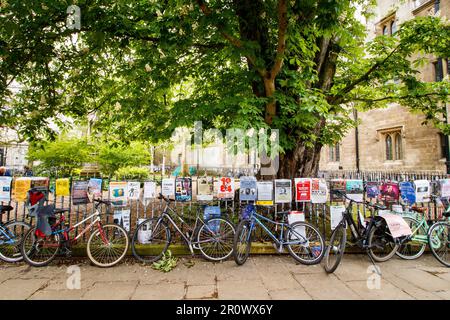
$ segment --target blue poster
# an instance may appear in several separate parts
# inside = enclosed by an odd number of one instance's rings
[[[378,198],[378,197],[380,193],[379,186],[378,182],[367,182],[366,186],[366,190],[367,198],[370,198],[374,199]]]
[[[212,218],[220,217],[221,216],[220,207],[218,206],[205,206],[204,211],[204,218],[205,222]],[[216,220],[208,223],[208,225],[211,230],[212,231],[216,233],[219,232],[220,226],[220,220]]]
[[[257,182],[255,177],[251,176],[242,176],[240,179],[240,201],[256,201],[257,197]]]
[[[416,201],[415,190],[414,186],[412,182],[400,182],[399,186],[400,188],[400,192],[401,198],[402,200],[410,205],[414,204]]]

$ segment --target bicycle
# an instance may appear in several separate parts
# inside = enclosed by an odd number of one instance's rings
[[[31,227],[28,223],[20,221],[15,220],[11,220],[4,223],[1,220],[1,215],[14,209],[13,207],[8,205],[0,205],[0,260],[11,263],[15,262],[19,262],[23,260],[23,258],[20,252],[20,246],[23,236]]]
[[[403,218],[409,225],[412,231],[412,235],[407,238],[401,245],[398,250],[397,255],[403,259],[410,260],[418,259],[425,251],[428,244],[434,257],[445,266],[450,267],[449,253],[450,245],[449,231],[450,223],[450,204],[443,213],[443,216],[447,218],[446,220],[435,222],[426,219],[425,214],[425,208],[420,208],[413,206],[409,207],[409,210],[402,214]],[[437,195],[431,195],[431,197],[437,199]]]
[[[281,222],[274,221],[258,213],[254,209],[249,212],[248,217],[242,219],[237,228],[233,243],[234,259],[237,265],[243,265],[246,261],[250,253],[252,238],[252,234],[258,224],[273,241],[277,247],[279,253],[283,252],[285,245],[292,258],[301,263],[307,265],[311,265],[319,263],[323,257],[325,242],[323,237],[319,230],[314,226],[306,222],[298,221],[290,224],[286,221],[286,217],[289,211],[276,212],[281,216]],[[262,221],[266,222],[280,228],[278,237],[273,233],[269,229]]]
[[[144,263],[152,263],[158,261],[168,249],[172,239],[169,225],[171,225],[187,244],[192,255],[194,255],[194,249],[198,249],[206,259],[212,261],[220,261],[228,258],[232,253],[232,242],[235,231],[233,224],[227,219],[220,217],[213,217],[205,221],[197,214],[193,227],[186,222],[169,204],[175,200],[165,197],[160,193],[158,199],[163,199],[166,204],[160,216],[146,219],[137,226],[132,239],[131,244],[133,255],[140,261]],[[181,221],[181,226],[186,226],[188,231],[185,235],[175,220]]]
[[[352,215],[353,204],[363,204],[376,210],[383,210],[387,207],[377,204],[373,204],[369,202],[358,202],[348,197],[341,191],[335,190],[334,193],[349,200],[349,204],[344,211],[342,219],[332,233],[329,244],[326,250],[324,258],[325,263],[324,267],[327,273],[331,273],[335,271],[341,262],[346,246],[347,238],[347,228],[350,227],[353,242],[360,248],[365,250],[372,261],[383,262],[388,260],[394,255],[397,250],[399,245],[395,239],[391,235],[388,226],[383,218],[372,214],[368,221],[362,221],[358,218],[358,226],[355,222]],[[359,210],[357,215],[360,217]]]
[[[109,224],[103,225],[101,222],[101,213],[98,208],[102,203],[109,207],[112,202],[98,199],[94,199],[96,211],[71,227],[70,222],[65,219],[64,212],[70,211],[67,209],[55,209],[52,215],[48,218],[51,228],[50,234],[45,234],[36,227],[31,228],[24,237],[21,247],[21,252],[25,262],[32,266],[39,267],[47,265],[60,253],[71,256],[71,246],[79,240],[89,230],[94,229],[90,235],[87,244],[87,255],[94,265],[101,267],[110,267],[115,265],[123,259],[128,249],[129,242],[127,232],[121,226],[114,224]],[[70,233],[87,221],[91,221],[84,229],[72,238],[70,237]],[[53,217],[57,214],[61,215],[59,219]],[[38,220],[47,218],[38,216]]]

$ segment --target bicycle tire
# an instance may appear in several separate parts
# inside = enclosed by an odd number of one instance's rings
[[[252,230],[250,230],[250,221],[246,219],[241,221],[236,229],[236,232],[234,237],[233,246],[233,256],[235,261],[237,265],[243,265],[246,261],[249,255],[251,247],[251,234]],[[242,252],[244,254],[240,254],[241,250],[239,249],[243,249]]]
[[[232,223],[228,219],[222,218],[211,218],[206,221],[202,224],[198,230],[197,235],[197,241],[198,247],[203,256],[208,260],[213,261],[221,261],[226,259],[232,255],[233,251],[233,246],[235,233],[235,229]],[[212,222],[219,222],[220,228],[222,232],[224,228],[221,226],[226,225],[231,229],[232,234],[231,235],[231,243],[220,247],[224,249],[221,250],[217,256],[213,256],[213,251],[211,249],[207,249],[206,247],[200,239],[203,231],[205,231],[207,236],[212,233],[209,224]],[[216,248],[220,250],[219,242],[215,242]],[[225,242],[227,239],[225,237]]]
[[[22,242],[21,249],[21,253],[25,262],[30,265],[36,267],[42,267],[47,265],[53,261],[60,250],[61,246],[61,238],[59,234],[53,234],[39,239],[40,241],[44,241],[44,239],[48,239],[55,243],[58,243],[58,245],[52,254],[45,260],[38,262],[35,260],[33,260],[33,255],[34,257],[36,253],[35,249],[36,244],[35,233],[36,227],[31,227],[25,235]],[[27,240],[31,240],[31,246],[29,249]]]
[[[147,227],[148,222],[156,222],[160,219],[155,217],[145,220],[138,225],[133,235],[131,242],[132,252],[134,257],[138,260],[144,263],[152,263],[157,261],[162,258],[163,254],[167,251],[171,241],[171,236],[169,227],[161,220],[157,228],[161,227],[165,235],[163,240],[162,238],[163,243],[161,252],[156,255],[151,255],[145,254],[149,250],[153,250],[154,253],[158,247],[155,248],[155,243],[139,244],[139,230]],[[135,246],[140,246],[138,245],[145,246],[149,248],[142,249],[144,254],[140,254],[138,249],[140,249]],[[152,232],[152,242],[153,240],[153,236],[155,233],[155,229]],[[141,230],[146,231],[148,230]]]
[[[399,246],[396,252],[396,255],[403,259],[408,260],[414,260],[419,258],[424,252],[428,243],[422,243],[419,245],[420,242],[416,241],[416,245],[412,244],[411,245],[409,241]],[[415,219],[410,217],[402,217],[408,224],[413,232],[414,232],[413,236],[418,235],[423,235],[427,240],[427,231],[421,223]],[[414,241],[413,239],[410,241]],[[415,230],[418,232],[413,231]]]
[[[309,245],[313,244],[312,248],[308,247],[309,251],[304,245],[300,245],[301,249],[305,249],[305,256],[312,256],[313,259],[305,259],[298,255],[292,247],[292,244],[286,244],[289,254],[297,261],[305,265],[312,265],[320,263],[324,255],[325,251],[325,241],[323,236],[317,227],[307,222],[298,221],[290,225],[290,226],[285,234],[285,240],[287,243],[291,239],[294,232],[297,233],[295,230],[298,228],[305,227],[304,231],[305,237]],[[313,231],[313,232],[317,237],[317,239],[313,239],[312,236],[308,236],[308,229]],[[320,250],[319,254],[317,254],[318,246]],[[304,236],[299,234],[299,238]],[[320,243],[315,243],[318,241]]]
[[[394,243],[390,240],[391,236],[387,232],[388,228],[386,222],[383,221],[379,226],[373,226],[370,231],[367,239],[368,247],[368,253],[374,261],[379,262],[383,262],[387,261],[393,257],[398,249],[399,245],[395,243],[391,249],[386,251],[387,252],[383,257],[375,253],[373,248],[376,241],[373,237],[379,236],[382,242],[381,245],[385,250],[388,244]]]
[[[125,256],[128,250],[129,245],[129,241],[127,231],[122,227],[116,224],[107,224],[100,227],[106,237],[108,237],[108,244],[105,244],[100,231],[98,228],[92,232],[88,240],[87,245],[87,254],[89,258],[93,264],[99,267],[105,268],[114,266],[122,260]],[[99,237],[99,242],[103,248],[106,252],[99,255],[103,260],[104,258],[106,262],[99,261],[99,258],[94,257],[93,252],[99,252],[100,249],[93,250],[92,248],[95,237]],[[114,241],[118,239],[125,239],[125,245],[123,246],[119,244],[116,246],[114,246]],[[116,234],[117,229],[121,234]],[[117,239],[113,239],[109,236],[111,236],[111,235]],[[108,233],[107,229],[112,229]]]
[[[446,221],[441,221],[434,224],[433,224],[428,233],[428,240],[430,248],[431,251],[434,257],[441,263],[447,267],[450,267],[450,261],[448,260],[450,248],[450,244],[449,233],[450,223]],[[445,255],[447,258],[447,260],[445,260],[438,254],[437,249],[434,245],[435,241],[435,239],[433,239],[433,235],[434,231],[440,226],[442,226],[447,229],[446,233],[443,233],[444,246],[441,245],[440,248],[444,247],[445,251]]]
[[[336,270],[339,265],[341,261],[345,251],[347,238],[346,229],[341,222],[334,230],[331,236],[329,244],[326,249],[323,260],[325,261],[324,268],[327,273],[332,273]],[[330,262],[330,255],[332,251],[337,253],[334,261]],[[337,246],[333,245],[336,240],[338,241]]]
[[[20,250],[20,245],[21,247],[23,237],[31,227],[31,225],[25,222],[19,221],[11,221],[4,224],[3,227],[4,229],[8,229],[12,235],[16,238],[17,232],[12,231],[9,229],[16,229],[16,227],[23,228],[22,237],[21,235],[20,239],[15,241],[13,246],[11,249],[11,245],[6,245],[0,244],[0,260],[11,263],[23,261],[23,257]],[[9,251],[12,250],[12,252]]]

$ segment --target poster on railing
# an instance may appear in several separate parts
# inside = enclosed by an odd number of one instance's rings
[[[203,217],[205,222],[213,218],[217,218],[221,216],[220,206],[205,206],[204,211]],[[211,230],[211,231],[216,233],[219,232],[220,228],[220,220],[214,220],[208,222],[208,226]]]
[[[288,216],[288,223],[292,225],[296,222],[304,222],[305,220],[305,216],[304,212],[300,211],[291,211]],[[291,232],[290,240],[298,240],[299,238],[298,234],[299,235],[304,238],[308,237],[307,236],[306,233],[306,229],[304,225],[302,226],[296,226],[294,230],[295,230],[296,234],[292,234]]]
[[[363,181],[361,180],[346,180],[346,194],[348,198],[353,200],[357,202],[362,202],[363,200],[363,191],[364,193],[363,185]]]
[[[140,198],[140,182],[136,181],[129,181],[127,185],[128,197],[129,200],[139,200]]]
[[[366,185],[366,197],[369,199],[376,199],[379,197],[380,193],[380,184],[377,182],[367,182]]]
[[[28,191],[31,187],[31,178],[21,177],[19,178],[15,178],[14,181],[14,186],[13,190],[14,198],[17,201],[24,202],[27,198],[27,193]]]
[[[31,188],[41,188],[47,190],[48,190],[49,186],[49,178],[47,177],[31,177]]]
[[[257,182],[256,177],[252,176],[244,176],[240,177],[240,201],[256,201],[257,197]]]
[[[327,183],[326,183],[325,179],[312,178],[311,183],[311,202],[314,203],[326,203],[327,199],[328,191]]]
[[[146,201],[150,199],[154,199],[156,196],[156,183],[153,181],[145,181],[144,184],[144,190],[143,195],[144,201]]]
[[[187,201],[191,201],[192,199],[192,179],[188,177],[177,177],[176,179],[175,192],[175,200],[183,202]]]
[[[402,201],[408,205],[412,205],[416,202],[416,198],[415,189],[413,183],[408,181],[404,181],[399,183],[400,194]]]
[[[395,202],[399,200],[399,187],[397,183],[393,182],[384,182],[380,187],[380,199],[385,202],[390,203]]]
[[[88,187],[88,193],[93,195],[94,198],[101,198],[102,196],[102,179],[96,178],[92,178],[89,180]]]
[[[148,219],[146,219],[141,218],[137,220],[137,224],[140,225],[138,232],[138,243],[141,244],[147,244],[151,243],[152,229],[152,222],[149,221],[144,224],[140,224],[147,220]],[[145,189],[145,184],[144,186],[144,191]],[[144,193],[145,195],[145,190]]]
[[[257,204],[260,205],[265,205],[269,206],[273,205],[273,181],[258,181],[257,184]]]
[[[58,196],[70,196],[70,179],[68,178],[57,178],[55,182],[55,195]]]
[[[1,176],[0,179],[0,201],[10,201],[11,199],[11,193],[12,177],[5,176]]]
[[[166,179],[162,179],[161,190],[162,195],[167,197],[174,196],[175,194],[175,179],[171,178],[164,178]]]
[[[296,193],[295,191],[296,198],[296,202],[307,202],[311,201],[311,179],[309,178],[295,178],[294,183],[295,183],[295,187]]]
[[[200,201],[212,201],[213,199],[214,188],[213,181],[213,177],[207,176],[202,176],[204,177],[199,177],[197,180],[197,200]]]
[[[276,179],[275,182],[275,202],[278,203],[291,203],[292,201],[292,184],[291,180],[287,179]]]
[[[88,181],[73,181],[72,186],[72,194],[71,192],[73,206],[74,205],[86,204],[89,202],[88,193]]]
[[[439,187],[440,191],[439,192],[441,198],[446,198],[450,197],[450,179],[442,179],[440,180],[439,181]]]
[[[116,209],[115,208],[113,217],[114,219],[114,223],[120,225],[128,232],[130,231],[130,209],[126,209],[120,208],[122,209]]]
[[[430,182],[427,180],[415,180],[414,183],[415,186],[416,200],[417,203],[425,202],[429,202],[430,200]]]
[[[128,190],[127,189],[128,185],[127,182],[123,181],[111,181],[109,185],[109,192],[110,200],[112,201],[112,205],[117,206],[122,206],[126,205],[127,201]]]
[[[330,215],[331,229],[333,230],[338,226],[342,219],[343,215],[345,211],[345,206],[343,205],[331,205],[330,208]]]
[[[233,199],[235,190],[234,183],[234,178],[228,177],[221,177],[219,180],[218,188],[217,193],[217,197],[220,199]]]
[[[346,199],[341,195],[339,195],[333,192],[334,191],[339,191],[345,194],[346,190],[346,183],[345,179],[332,179],[330,182],[330,190],[331,188],[330,194],[331,194],[330,198],[331,202],[342,202]]]

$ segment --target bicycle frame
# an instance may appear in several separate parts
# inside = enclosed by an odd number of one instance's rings
[[[5,243],[9,244],[14,243],[14,235],[9,232],[4,226],[4,224],[0,224],[0,233],[6,237],[7,239],[5,242],[4,240],[0,241],[0,244],[5,244]]]

